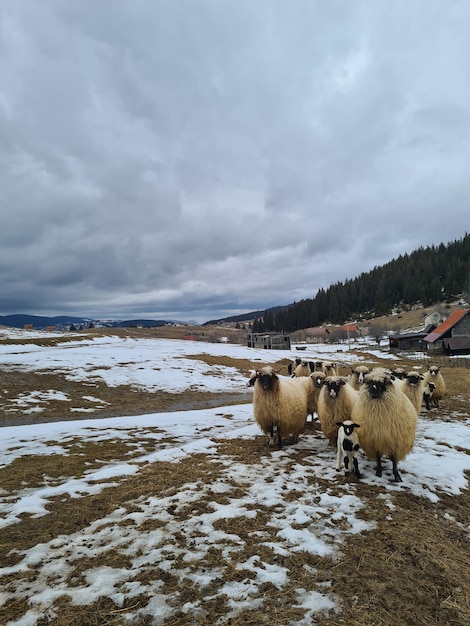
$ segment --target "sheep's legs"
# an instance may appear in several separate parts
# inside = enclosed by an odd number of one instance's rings
[[[360,479],[361,477],[362,479],[362,475],[359,470],[357,457],[356,459],[354,456],[353,461],[354,471],[356,478]]]
[[[394,456],[391,456],[392,463],[393,469],[394,478],[395,482],[402,482],[402,479],[398,471],[397,464],[396,460]]]
[[[376,457],[376,462],[377,462],[375,475],[379,477],[383,476],[382,475],[382,469],[381,458],[380,454],[377,454]]]
[[[282,437],[281,432],[279,428],[280,427],[276,425],[276,429],[278,438],[278,448],[282,450]],[[275,425],[271,423],[270,434],[270,444],[268,445],[273,446],[274,444],[274,431]]]

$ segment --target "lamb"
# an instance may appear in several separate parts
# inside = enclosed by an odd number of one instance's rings
[[[367,366],[363,365],[359,365],[351,369],[351,376],[349,382],[352,387],[358,391],[364,382],[364,378],[366,374],[368,374],[370,370]]]
[[[439,406],[439,401],[445,397],[446,391],[446,385],[439,366],[431,365],[425,373],[424,376],[424,382],[425,384],[429,381],[433,382],[435,386],[432,396],[432,401],[434,406],[437,407]]]
[[[398,462],[404,459],[413,447],[415,438],[418,418],[415,408],[410,400],[394,382],[390,372],[382,368],[375,368],[367,375],[352,411],[351,420],[361,426],[358,433],[360,446],[370,460],[376,459],[376,476],[382,476],[382,467],[381,456],[388,456],[392,461],[394,480],[398,482],[403,482],[398,469]]]
[[[431,409],[431,404],[430,404],[433,394],[435,388],[435,384],[431,381],[427,381],[427,383],[423,383],[423,400],[428,411]]]
[[[349,474],[352,466],[354,469],[355,476],[360,479],[362,475],[359,470],[358,463],[358,452],[360,448],[358,434],[356,430],[360,425],[349,420],[339,421],[337,423],[339,428],[338,432],[337,447],[337,454],[336,471],[340,471],[342,463],[344,461],[345,475]]]
[[[254,417],[262,432],[270,436],[269,445],[274,446],[274,431],[277,430],[278,448],[282,449],[283,439],[292,434],[296,442],[300,433],[304,431],[307,413],[307,395],[304,387],[294,380],[287,378],[280,377],[271,366],[266,366],[256,372],[253,394]]]
[[[423,376],[417,372],[410,371],[405,373],[404,378],[400,381],[400,388],[411,401],[418,415],[419,415],[423,399],[424,384],[423,383]]]
[[[329,441],[331,445],[336,446],[339,426],[338,428],[337,422],[351,419],[352,410],[358,396],[358,392],[351,387],[346,378],[338,376],[327,376],[324,380],[323,387],[319,393],[317,411],[322,432]]]

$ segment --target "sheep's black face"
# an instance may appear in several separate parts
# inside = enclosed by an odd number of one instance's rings
[[[369,394],[371,397],[376,399],[381,398],[384,394],[386,390],[387,386],[387,381],[383,380],[372,380],[367,382],[367,386]]]
[[[268,390],[271,389],[273,382],[274,377],[270,374],[260,374],[258,378],[259,382],[264,390]]]
[[[417,386],[422,378],[419,374],[411,373],[412,374],[408,374],[406,377],[410,385],[415,386]]]
[[[323,362],[321,361],[316,361],[315,364],[315,368],[317,371],[321,371],[323,367]]]
[[[315,375],[311,378],[313,378],[314,383],[317,388],[321,388],[322,387],[324,382],[324,378],[320,376],[315,376]]]
[[[328,394],[331,398],[335,398],[339,395],[341,387],[345,384],[344,381],[332,380],[326,380],[324,383],[328,390]]]
[[[353,433],[355,428],[360,426],[359,425],[354,423],[352,424],[343,424],[343,426],[344,432],[347,437],[351,437],[351,436]]]

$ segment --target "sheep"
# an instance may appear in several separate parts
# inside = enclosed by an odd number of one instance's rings
[[[403,482],[398,469],[398,462],[405,458],[412,448],[415,440],[418,417],[416,410],[409,398],[395,385],[390,372],[382,368],[374,368],[365,378],[365,382],[358,394],[358,398],[352,410],[351,420],[361,426],[358,432],[360,446],[370,460],[376,459],[376,476],[382,477],[382,467],[381,456],[388,456],[392,462],[394,479],[397,482]]]
[[[446,385],[443,377],[440,371],[440,367],[434,365],[430,365],[428,369],[424,375],[424,382],[425,384],[429,381],[433,382],[435,386],[432,396],[432,401],[434,406],[437,407],[439,406],[439,401],[445,397],[446,391]]]
[[[406,373],[406,371],[405,369],[400,367],[397,367],[393,369],[392,368],[391,372],[393,376],[397,379],[401,380],[405,377]]]
[[[291,377],[305,377],[309,376],[314,371],[314,367],[313,363],[305,360],[301,360],[301,361],[296,367]]]
[[[339,428],[337,442],[337,454],[336,471],[340,471],[342,463],[344,461],[345,475],[349,474],[353,466],[355,475],[358,479],[362,478],[358,465],[358,452],[360,448],[358,434],[355,430],[361,426],[349,420],[339,421],[337,423]]]
[[[351,376],[349,382],[352,387],[358,391],[363,384],[365,375],[370,371],[369,367],[363,365],[359,365],[351,369]]]
[[[423,400],[428,411],[431,409],[431,404],[430,404],[433,394],[435,388],[435,384],[431,381],[427,381],[427,383],[423,383]]]
[[[410,371],[405,373],[404,378],[400,381],[398,381],[401,389],[410,400],[419,416],[423,399],[424,384],[423,383],[423,375],[417,372]]]
[[[298,378],[293,378],[298,384],[303,386],[307,395],[307,421],[310,414],[313,419],[315,412],[317,412],[318,396],[321,390],[326,375],[322,372],[313,372],[307,377],[303,376]]]
[[[320,392],[318,398],[317,412],[322,432],[328,440],[331,445],[336,446],[338,430],[337,422],[351,419],[352,409],[359,393],[351,387],[346,378],[338,376],[327,376],[324,380],[323,387]]]
[[[323,362],[323,370],[327,377],[328,376],[338,376],[338,370],[337,365],[332,362]]]
[[[282,449],[283,438],[292,434],[296,442],[300,433],[304,431],[307,413],[307,395],[304,387],[294,380],[287,378],[280,377],[271,366],[266,366],[256,372],[256,379],[254,383],[253,400],[254,417],[262,432],[270,436],[269,445],[274,446],[274,431],[277,430],[278,448]]]
[[[250,369],[249,373],[250,377],[248,380],[246,384],[246,387],[250,387],[254,386],[256,379],[256,370]]]
[[[295,370],[297,366],[301,364],[302,360],[300,357],[296,357],[294,363],[295,364],[289,363],[288,366],[288,372],[290,376],[294,376],[294,370]]]
[[[319,372],[317,371],[324,372],[323,365],[323,361],[318,360],[314,362],[314,371]]]

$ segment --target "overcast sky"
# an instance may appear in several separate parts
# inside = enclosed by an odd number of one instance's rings
[[[341,0],[0,0],[0,313],[65,314],[114,319],[144,317],[204,321],[314,297],[318,289],[356,276],[418,247],[457,240],[470,230],[470,4],[467,0],[361,1]]]

